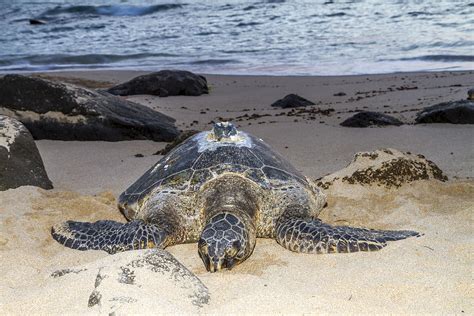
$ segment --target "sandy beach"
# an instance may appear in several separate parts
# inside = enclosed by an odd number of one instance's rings
[[[198,308],[170,300],[153,302],[151,293],[148,303],[116,310],[116,314],[139,313],[174,313],[317,314],[321,313],[474,314],[473,264],[474,154],[472,125],[437,124],[413,124],[416,114],[423,108],[441,102],[465,99],[467,90],[474,87],[474,71],[460,71],[350,76],[246,76],[206,75],[211,93],[199,97],[173,96],[163,98],[147,95],[125,97],[175,118],[178,129],[209,130],[212,122],[231,120],[240,129],[262,138],[306,176],[314,180],[342,169],[350,163],[357,152],[388,148],[424,155],[443,171],[450,181],[418,181],[395,188],[356,185],[327,189],[328,205],[320,215],[326,222],[385,229],[411,229],[424,233],[422,237],[395,242],[378,252],[322,255],[308,255],[289,252],[270,239],[259,239],[254,253],[247,261],[230,271],[212,274],[206,272],[198,255],[196,244],[177,245],[166,249],[208,286],[210,302]],[[37,145],[54,188],[48,192],[31,186],[0,192],[0,272],[4,281],[0,286],[0,314],[92,314],[109,311],[89,309],[87,301],[95,280],[86,277],[78,284],[72,275],[59,280],[50,276],[53,272],[64,268],[101,266],[111,256],[101,251],[78,251],[63,247],[50,237],[51,226],[65,220],[95,221],[100,219],[125,220],[116,207],[118,195],[162,157],[153,153],[167,146],[164,142],[142,141],[100,142],[37,140]],[[35,75],[94,88],[104,88],[131,79],[144,71],[100,71],[53,72]],[[405,125],[379,128],[345,128],[338,124],[359,110],[382,112],[400,119]],[[270,104],[290,93],[295,93],[315,103],[311,110],[273,108]],[[148,287],[153,288],[154,280],[149,280]]]

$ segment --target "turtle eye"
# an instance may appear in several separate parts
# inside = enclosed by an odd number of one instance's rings
[[[239,249],[237,249],[233,246],[229,247],[228,247],[225,252],[227,257],[233,257],[237,254],[238,250]]]
[[[235,257],[240,250],[240,243],[239,241],[235,241],[228,247],[227,247],[225,252],[228,257]]]
[[[208,244],[207,244],[205,240],[201,239],[200,239],[198,243],[198,248],[200,252],[204,252],[207,253]]]

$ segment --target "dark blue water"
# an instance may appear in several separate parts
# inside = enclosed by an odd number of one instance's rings
[[[210,73],[253,74],[326,74],[330,75],[428,70],[453,70],[474,69],[474,1],[406,1],[384,0],[308,1],[300,0],[234,1],[230,0],[142,1],[68,1],[0,0],[0,71],[30,71],[87,68],[146,69],[178,68]],[[30,18],[45,20],[46,25],[30,25]]]

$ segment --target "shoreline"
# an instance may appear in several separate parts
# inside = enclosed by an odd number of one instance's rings
[[[474,69],[470,69],[466,69],[448,70],[444,69],[430,70],[396,71],[391,72],[369,73],[347,74],[338,74],[334,75],[322,74],[298,74],[294,75],[288,74],[261,74],[223,73],[217,73],[202,71],[187,70],[201,75],[208,76],[241,77],[262,77],[301,78],[315,78],[326,77],[330,78],[339,77],[381,76],[400,75],[411,75],[437,73],[459,73],[474,72]],[[147,67],[136,69],[132,69],[137,67],[102,68],[77,68],[63,69],[41,70],[34,71],[28,70],[24,70],[0,71],[0,76],[3,76],[7,74],[20,74],[24,75],[37,74],[62,74],[70,76],[75,75],[81,77],[84,73],[98,74],[96,73],[106,74],[111,76],[115,76],[120,73],[134,73],[138,74],[155,72],[160,70],[171,69],[188,70],[184,67],[180,67],[176,65],[178,67]]]
[[[353,63],[342,60],[338,62],[317,62],[316,67],[312,64],[302,65],[291,64],[287,65],[276,64],[264,67],[260,67],[255,65],[246,67],[225,67],[225,63],[212,63],[206,64],[207,59],[197,63],[166,63],[138,64],[134,65],[130,64],[119,65],[107,64],[54,64],[53,60],[43,66],[33,65],[22,67],[0,68],[0,75],[7,73],[17,73],[21,74],[32,73],[61,72],[89,72],[128,71],[151,72],[167,69],[178,69],[191,71],[197,73],[210,75],[243,76],[247,75],[256,76],[302,76],[306,77],[323,76],[351,76],[408,73],[443,72],[451,72],[472,71],[474,67],[474,57],[469,55],[427,55],[404,60],[364,61]],[[423,57],[433,57],[433,60],[424,60]],[[372,70],[367,72],[367,68]]]

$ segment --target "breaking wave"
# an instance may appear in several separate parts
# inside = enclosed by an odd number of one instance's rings
[[[152,14],[157,12],[180,8],[184,5],[178,4],[157,4],[159,5],[145,6],[123,5],[103,5],[99,6],[85,5],[65,7],[59,6],[48,10],[41,14],[40,17],[45,17],[66,14],[84,15],[113,16],[140,16]]]

